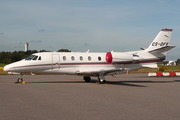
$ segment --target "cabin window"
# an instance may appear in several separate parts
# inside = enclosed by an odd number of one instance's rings
[[[70,58],[73,60],[75,60],[75,57],[73,56]]]
[[[63,60],[66,60],[66,56],[63,56]]]
[[[101,57],[98,57],[98,60],[101,61]]]
[[[91,61],[91,57],[89,56],[88,55],[88,60]]]
[[[36,55],[31,55],[26,58],[24,59],[26,60],[30,60]]]
[[[38,60],[41,60],[41,56],[39,56]]]
[[[83,59],[83,57],[81,55],[80,58],[81,62]]]
[[[33,60],[37,60],[38,56],[35,56],[31,59]]]

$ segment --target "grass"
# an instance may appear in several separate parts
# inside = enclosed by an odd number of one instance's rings
[[[7,72],[5,72],[4,73],[3,68],[6,64],[4,64],[0,63],[0,75],[7,75]]]
[[[0,75],[8,75],[7,72],[4,72],[3,69],[0,69]]]
[[[164,66],[168,68],[166,69],[168,70],[160,71],[156,68],[143,68],[130,72],[131,73],[145,73],[158,72],[180,72],[180,66]],[[157,67],[161,67],[163,66],[159,66]]]
[[[160,71],[156,68],[142,68],[134,71],[128,72],[131,73],[149,73],[154,72],[158,72]]]
[[[3,67],[7,64],[4,64],[0,63],[0,67]]]

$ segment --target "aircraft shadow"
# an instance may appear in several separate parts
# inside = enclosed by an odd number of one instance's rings
[[[180,82],[180,80],[173,80],[176,82]]]
[[[28,83],[85,83],[83,80],[81,81],[48,81],[36,82],[25,82]]]
[[[119,85],[129,86],[138,87],[149,87],[147,86],[141,85],[137,85],[134,83],[169,83],[176,82],[180,82],[180,80],[175,80],[173,81],[107,81],[108,84]]]
[[[180,82],[180,80],[168,81],[142,81],[136,80],[138,81],[106,81],[105,85],[106,84],[115,85],[127,86],[136,87],[147,87],[149,86],[139,85],[136,83],[169,83],[176,82]],[[87,83],[88,82],[86,82],[82,80],[83,81],[46,81],[42,82],[44,81],[38,82],[39,81],[35,82],[25,82],[28,83],[32,83],[30,84],[35,83],[78,83],[76,84],[80,83],[87,84]],[[97,80],[93,79],[89,82],[88,83],[98,83],[97,82]]]
[[[106,84],[117,85],[129,86],[136,87],[145,87],[147,86],[137,85],[129,83],[127,82],[129,81],[124,82],[126,81],[106,81],[105,85]],[[92,79],[90,82],[91,83],[97,83],[99,81],[95,80]]]

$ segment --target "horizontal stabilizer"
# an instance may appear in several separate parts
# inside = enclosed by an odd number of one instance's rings
[[[154,50],[149,51],[149,53],[154,54],[162,53],[166,52],[171,49],[175,47],[176,46],[164,46],[166,47],[162,47]]]

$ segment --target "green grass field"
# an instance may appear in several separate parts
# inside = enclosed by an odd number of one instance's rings
[[[130,72],[131,73],[145,73],[158,72],[180,72],[180,66],[164,66],[167,67],[167,70],[161,71],[156,68],[143,68]],[[163,66],[159,66],[157,67],[161,67]]]
[[[6,64],[4,64],[0,63],[0,75],[7,75],[7,72],[5,72],[4,73],[3,68]]]
[[[7,64],[4,64],[0,63],[0,67],[3,67]]]

